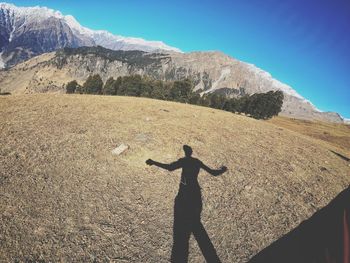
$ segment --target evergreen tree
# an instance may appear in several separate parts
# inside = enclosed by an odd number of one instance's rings
[[[210,107],[210,94],[203,94],[199,100],[198,104],[202,106],[209,107]]]
[[[85,92],[84,91],[84,87],[80,85],[78,85],[75,90],[75,93],[78,94],[84,94]]]
[[[157,99],[165,100],[169,100],[171,85],[167,82],[161,81],[162,80],[157,80],[152,82],[152,92],[151,97]]]
[[[121,91],[121,85],[123,77],[119,76],[115,81],[114,84],[116,95],[122,95],[120,91]]]
[[[191,93],[193,94],[191,94],[188,102],[191,104],[198,105],[200,104],[200,98],[201,98],[199,93],[193,92]]]
[[[274,117],[272,116],[277,116],[280,112],[282,108],[283,103],[284,95],[282,91],[278,90],[279,91],[272,92],[272,91],[267,93],[269,102],[266,111],[266,117],[269,118]]]
[[[226,99],[224,96],[216,94],[211,94],[210,99],[210,107],[218,109],[223,109],[224,105],[225,105]]]
[[[247,111],[249,100],[249,96],[247,95],[244,96],[238,99],[237,104],[237,112],[240,113],[247,113]]]
[[[120,86],[118,91],[118,95],[133,96],[139,97],[141,95],[143,86],[142,79],[140,75],[132,75],[130,76],[126,76],[121,78],[121,81]]]
[[[116,82],[113,77],[109,77],[103,87],[102,93],[105,95],[115,95],[117,94],[116,87]]]
[[[146,76],[140,78],[140,90],[141,88],[140,96],[143,97],[153,98],[153,92],[155,84],[151,79]]]
[[[181,81],[175,81],[170,91],[170,99],[176,101],[185,103],[189,102],[189,100],[191,96],[193,86],[192,82],[188,79]]]
[[[88,94],[101,94],[102,92],[103,82],[99,74],[94,74],[96,75],[90,75],[83,85],[84,89],[84,92]]]
[[[238,106],[239,104],[238,99],[234,98],[229,98],[231,99],[227,99],[224,105],[224,108],[223,109],[230,112],[234,113],[238,111]]]
[[[246,102],[244,112],[257,119],[268,119],[278,114],[281,110],[283,103],[283,92],[279,91],[270,91],[266,93],[256,94],[251,95]]]
[[[193,92],[193,84],[190,79],[186,79],[181,81],[167,82],[159,80],[154,80],[148,77],[137,75],[118,77],[116,81],[112,77],[107,80],[104,86],[101,77],[98,75],[88,76],[83,88],[75,81],[71,81],[66,85],[67,93],[79,93],[98,94],[119,95],[156,98],[157,99],[178,101],[179,102],[188,103],[225,110],[231,112],[244,113],[256,119],[267,119],[278,114],[281,110],[283,103],[283,92],[279,91],[270,91],[266,93],[258,93],[251,95],[245,95],[239,99],[235,98],[228,98],[222,95],[213,93],[210,94],[206,93],[201,96],[198,92]]]
[[[67,83],[66,88],[66,92],[67,94],[71,94],[75,93],[77,89],[79,86],[79,85],[76,80],[72,80],[74,81],[69,81],[71,82]]]

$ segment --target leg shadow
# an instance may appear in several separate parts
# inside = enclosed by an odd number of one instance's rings
[[[211,241],[201,221],[200,215],[202,208],[202,201],[200,191],[195,191],[188,193],[180,191],[175,200],[174,209],[173,244],[171,258],[171,263],[184,263],[188,262],[189,246],[189,240],[192,232],[206,261],[209,263],[217,263],[221,262]]]
[[[221,262],[211,241],[204,227],[200,221],[194,225],[192,231],[197,242],[201,250],[203,255],[207,262]]]

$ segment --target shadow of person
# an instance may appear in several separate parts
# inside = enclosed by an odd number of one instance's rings
[[[262,250],[248,261],[248,263],[263,263],[267,262],[272,263],[296,263],[308,263],[312,262],[323,263],[350,263],[350,185],[340,193],[328,204],[314,213],[311,217],[302,222],[295,228]]]
[[[198,175],[201,168],[214,176],[217,176],[225,172],[228,169],[224,166],[217,170],[212,169],[205,165],[198,159],[192,157],[192,148],[184,144],[183,149],[185,153],[185,157],[181,158],[177,161],[169,164],[160,163],[150,159],[145,162],[149,165],[155,165],[166,170],[171,171],[182,168],[182,171],[179,191],[175,199],[174,208],[173,240],[173,244],[171,258],[171,262],[176,263],[180,262],[183,263],[188,261],[189,241],[192,232],[194,236],[206,261],[212,263],[221,262],[211,241],[201,221],[202,202],[201,189],[198,182]]]

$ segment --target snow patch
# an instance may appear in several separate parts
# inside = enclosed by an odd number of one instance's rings
[[[130,37],[126,37],[118,35],[114,35],[107,31],[102,30],[92,31],[92,30],[86,35],[92,36],[96,44],[112,49],[116,50],[120,49],[127,50],[133,50],[137,49],[147,51],[154,51],[159,49],[164,50],[177,52],[182,53],[180,49],[173,47],[167,45],[161,41],[151,41],[140,38]],[[84,31],[81,31],[82,34],[85,34]]]
[[[9,42],[11,42],[12,41],[14,33],[16,29],[15,25],[13,25],[13,28],[11,32],[10,31]]]
[[[4,52],[0,52],[0,69],[1,69],[5,68],[5,64],[6,65],[4,61],[3,62],[2,53]]]
[[[346,118],[343,118],[344,123],[346,124],[350,124],[350,119]]]
[[[321,112],[323,112],[319,109],[308,100],[303,97],[294,89],[290,86],[281,82],[276,79],[273,78],[271,74],[257,67],[253,64],[247,63],[243,63],[248,66],[247,67],[250,72],[261,77],[262,78],[267,80],[271,82],[271,86],[273,90],[280,90],[286,94],[291,96],[297,98],[303,102],[309,104],[316,111]]]
[[[300,99],[305,100],[301,95],[296,92],[293,88],[273,78],[270,73],[267,72],[257,67],[253,64],[245,63],[248,67],[249,70],[253,73],[259,75],[268,80],[271,81],[273,87],[280,89],[282,91],[287,94]]]
[[[3,2],[1,3],[0,4],[0,8],[9,9],[13,9],[18,8],[14,5],[9,3],[5,3]]]
[[[80,25],[78,21],[72,16],[71,15],[67,15],[63,17],[63,19],[70,28],[74,31],[81,34],[91,36],[93,35],[93,30],[87,28]]]

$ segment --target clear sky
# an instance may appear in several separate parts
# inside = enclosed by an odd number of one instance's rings
[[[60,10],[64,15],[71,14],[84,26],[94,29],[104,29],[116,34],[127,36],[140,37],[150,40],[160,40],[169,45],[177,47],[186,52],[197,50],[220,50],[237,59],[254,64],[270,73],[277,79],[291,86],[299,93],[323,111],[336,111],[346,118],[350,118],[350,0],[221,0],[105,0],[98,1],[84,0],[10,0],[6,2],[21,6],[29,6],[38,5]]]

